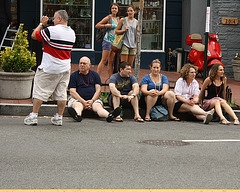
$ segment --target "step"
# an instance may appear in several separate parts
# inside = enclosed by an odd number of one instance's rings
[[[13,116],[27,116],[31,111],[32,113],[32,104],[16,104],[4,103],[0,103],[0,115]],[[42,105],[39,111],[39,116],[51,116],[57,112],[57,105],[55,104],[42,104]],[[134,118],[134,114],[133,109],[123,109],[123,118],[126,119],[132,119]],[[82,116],[85,117],[92,117],[96,118],[98,117],[94,112],[86,110],[84,110]],[[139,111],[142,118],[146,117],[145,116],[145,111],[144,109],[140,109]],[[234,111],[240,120],[240,110],[238,109],[234,109]],[[66,107],[64,112],[64,116],[66,117],[70,117]],[[108,106],[104,106],[104,108],[108,111],[114,110],[112,108]],[[186,120],[188,120],[190,119],[186,116],[182,115],[180,116],[184,118],[187,117]]]

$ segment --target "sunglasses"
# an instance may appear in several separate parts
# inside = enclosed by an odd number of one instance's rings
[[[161,63],[159,59],[156,59],[151,62],[153,63]]]

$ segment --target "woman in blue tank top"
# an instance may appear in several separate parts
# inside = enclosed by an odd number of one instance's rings
[[[115,54],[111,49],[111,45],[113,42],[116,36],[115,31],[119,21],[119,18],[117,17],[119,10],[119,5],[116,3],[112,3],[110,7],[110,15],[108,15],[102,19],[99,23],[96,24],[95,28],[99,28],[98,29],[107,27],[107,31],[104,37],[102,44],[102,58],[99,64],[98,63],[97,71],[99,75],[101,74],[104,67],[107,62],[108,62],[108,70],[109,78],[113,73],[113,65]]]
[[[203,109],[205,110],[209,110],[214,108],[220,119],[220,123],[223,124],[227,125],[231,123],[224,116],[222,112],[222,107],[234,120],[234,125],[239,125],[239,121],[238,118],[232,109],[228,104],[226,101],[226,85],[227,79],[225,75],[224,74],[224,69],[222,65],[220,64],[214,64],[211,69],[209,77],[206,78],[201,89],[201,91],[199,97],[199,103],[205,95],[205,90],[207,90],[207,95],[203,101]]]

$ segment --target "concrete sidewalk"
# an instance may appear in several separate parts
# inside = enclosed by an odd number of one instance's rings
[[[0,99],[0,115],[21,115],[25,116],[29,114],[32,110],[32,99],[18,100]],[[227,84],[231,87],[232,93],[232,102],[233,102],[239,106],[240,106],[240,82],[236,81],[232,79],[228,79],[228,80]],[[56,105],[47,104],[43,104],[40,110],[39,115],[41,116],[48,115],[52,116],[52,114],[56,113],[57,109]],[[161,73],[167,76],[170,83],[170,87],[174,87],[176,81],[179,77],[179,73],[175,72],[161,71]],[[101,75],[102,83],[108,83],[108,76],[107,69],[106,67]],[[139,79],[139,83],[140,83],[143,76],[150,73],[150,70],[142,69],[140,71]],[[78,69],[78,65],[73,63],[72,67],[72,71],[76,71]],[[201,88],[203,81],[201,77],[196,78]],[[101,91],[107,91],[109,90],[107,86],[103,86]],[[98,66],[94,66],[90,69],[96,71]],[[69,115],[66,109],[64,115],[65,116],[69,116]],[[240,113],[240,110],[235,110],[235,112]],[[131,73],[134,74],[134,68]],[[107,109],[109,109],[108,106]]]

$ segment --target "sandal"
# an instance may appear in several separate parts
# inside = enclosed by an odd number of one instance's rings
[[[118,107],[116,108],[112,111],[111,111],[106,119],[107,122],[112,122],[113,119],[120,115],[122,109],[120,108],[122,107]]]
[[[171,121],[181,121],[179,118],[175,117],[167,120]]]
[[[116,117],[115,120],[117,122],[123,122],[123,119],[119,116],[120,117]]]
[[[220,120],[220,124],[229,125],[231,123],[226,119],[225,118]]]
[[[144,121],[150,122],[152,120],[150,119],[152,118],[148,117],[144,119],[146,120]]]
[[[137,122],[144,122],[144,121],[141,117],[137,117],[133,119]]]
[[[234,119],[234,125],[239,125],[239,120],[238,119]]]

